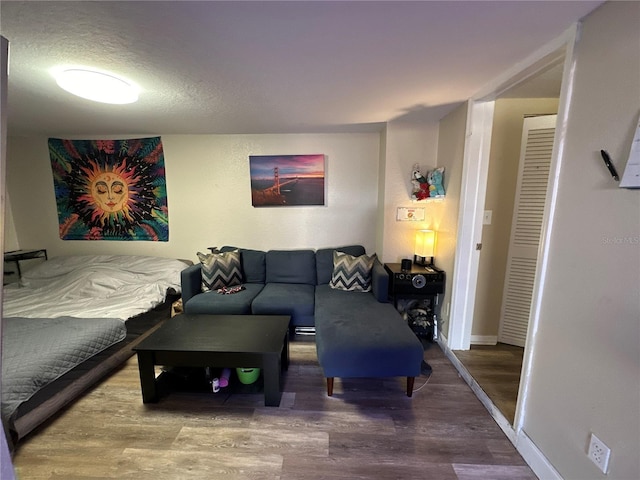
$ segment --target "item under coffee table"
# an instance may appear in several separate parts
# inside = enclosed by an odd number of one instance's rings
[[[133,348],[137,353],[142,393],[143,403],[151,403],[159,401],[154,367],[158,365],[180,367],[195,367],[262,368],[264,385],[265,406],[279,406],[281,397],[281,371],[287,369],[289,364],[289,316],[251,315],[193,315],[181,314],[167,320],[154,332]]]

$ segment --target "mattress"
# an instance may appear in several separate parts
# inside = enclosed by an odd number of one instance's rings
[[[184,261],[160,257],[125,255],[83,255],[54,257],[24,273],[18,286],[5,286],[3,300],[3,317],[46,318],[68,316],[83,318],[119,318],[124,320],[152,309],[163,302],[168,291],[180,292],[180,272],[188,266]]]
[[[169,316],[170,306],[180,295],[180,274],[191,262],[161,257],[125,255],[81,255],[54,257],[23,273],[20,283],[4,287],[3,304],[2,419],[4,428],[13,443],[27,434],[132,355],[131,346]]]
[[[6,426],[11,424],[14,414],[21,403],[30,399],[36,392],[94,355],[123,340],[127,334],[124,322],[118,319],[81,319],[70,317],[46,318],[13,318],[3,318],[2,359],[2,417]]]

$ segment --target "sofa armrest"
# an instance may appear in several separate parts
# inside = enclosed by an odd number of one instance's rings
[[[389,296],[388,291],[389,279],[388,274],[381,262],[376,258],[372,270],[372,293],[379,302],[385,303],[389,302]]]
[[[201,265],[200,263],[196,263],[181,271],[181,287],[183,304],[185,303],[194,296],[202,292]]]

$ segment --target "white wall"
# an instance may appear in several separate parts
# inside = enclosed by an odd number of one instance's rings
[[[437,202],[431,205],[435,223],[438,231],[436,254],[436,265],[445,271],[446,277],[445,292],[441,299],[441,330],[446,336],[449,326],[450,307],[458,230],[458,221],[464,153],[465,130],[468,106],[466,102],[444,117],[440,123],[438,145],[438,166],[445,166],[445,181],[446,197],[443,202]]]
[[[380,135],[380,157],[378,171],[378,206],[376,219],[377,227],[375,248],[382,260],[384,250],[385,212],[384,208],[386,195],[385,194],[385,184],[386,172],[387,130],[386,124]]]
[[[416,230],[434,227],[433,204],[412,202],[411,197],[412,190],[411,175],[414,164],[419,164],[423,173],[437,166],[438,123],[434,121],[415,121],[398,120],[387,123],[386,136],[384,191],[383,251],[382,256],[384,262],[397,263],[404,258],[413,258]],[[398,207],[425,208],[425,220],[421,222],[396,220]]]
[[[5,194],[5,198],[4,221],[3,220],[4,234],[3,236],[4,240],[4,251],[11,251],[19,249],[17,234],[11,208],[11,203],[8,194]]]
[[[9,139],[7,187],[11,195],[14,220],[20,248],[46,248],[50,256],[97,253],[146,254],[196,260],[196,252],[211,246],[233,245],[261,249],[316,248],[355,243],[363,244],[369,253],[375,251],[380,136],[377,132],[352,134],[282,135],[218,135],[162,136],[165,160],[169,216],[169,242],[125,241],[64,241],[59,238],[54,189],[46,138],[27,138],[13,137]],[[274,207],[255,208],[251,206],[248,155],[285,154],[302,154],[321,153],[326,155],[326,206]]]
[[[640,2],[608,2],[586,18],[576,48],[575,82],[569,112],[549,254],[549,267],[543,288],[539,327],[535,339],[523,430],[565,479],[640,479],[640,271],[640,190],[620,189],[603,164],[599,151],[606,148],[621,173],[625,165],[639,112],[640,86]],[[592,431],[612,449],[610,472],[604,477],[587,457],[587,443]]]

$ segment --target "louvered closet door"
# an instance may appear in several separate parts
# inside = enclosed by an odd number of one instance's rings
[[[516,193],[502,303],[498,340],[503,343],[520,346],[525,346],[536,267],[539,242],[541,233],[555,129],[556,115],[529,118],[525,118],[524,123]]]

